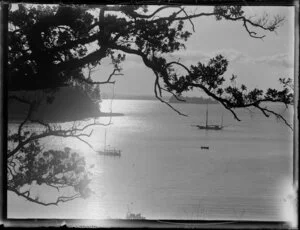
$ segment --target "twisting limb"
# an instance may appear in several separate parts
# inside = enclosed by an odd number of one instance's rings
[[[189,20],[195,18],[196,18],[204,16],[214,16],[217,14],[213,12],[211,13],[201,13],[190,15],[185,16],[181,17],[177,17],[169,19],[171,18],[169,17],[161,17],[155,20],[152,20],[156,22],[166,20],[178,21],[181,20]]]
[[[162,99],[162,91],[159,81],[159,77],[157,73],[155,73],[156,76],[155,83],[156,90],[157,88],[159,92],[159,95]]]
[[[28,105],[29,107],[27,114],[25,118],[21,123],[18,128],[18,139],[20,145],[22,142],[22,136],[21,132],[25,124],[30,118],[34,109],[35,103],[19,97],[14,95],[10,95],[9,97],[8,95],[8,100],[15,100]]]
[[[154,87],[154,92],[157,99],[168,106],[173,110],[178,113],[178,114],[183,116],[187,116],[187,115],[182,113],[178,110],[174,108],[171,104],[166,101],[162,99],[160,95],[158,95],[157,89],[158,87],[160,91],[161,89],[158,83],[158,76],[157,72],[154,72],[156,76],[156,79]]]
[[[161,90],[162,90],[169,93],[175,97],[178,101],[186,102],[186,100],[182,98],[180,98],[174,93],[164,88],[161,88]]]
[[[82,133],[76,134],[76,132],[84,132],[88,127],[100,125],[98,126],[107,126],[111,124],[109,123],[105,124],[101,123],[94,123],[96,122],[86,125],[82,128],[73,128],[64,130],[60,129],[52,129],[45,131],[40,134],[38,134],[32,135],[18,144],[17,147],[12,150],[8,153],[8,158],[12,156],[18,152],[23,147],[33,141],[38,140],[45,137],[54,136],[68,138],[76,138],[91,147],[92,146],[85,141],[80,138],[81,137],[85,136],[89,137],[92,133],[88,134]],[[92,149],[95,151],[93,147]]]
[[[78,133],[74,132],[77,128],[77,124],[74,123],[70,129],[64,130],[60,127],[56,127],[56,130],[52,130],[52,127],[42,122],[37,122],[47,128],[47,131],[43,131],[42,133],[37,135],[33,133],[29,137],[24,136],[25,140],[18,143],[18,146],[13,150],[8,152],[8,190],[13,192],[25,198],[29,201],[45,206],[52,205],[57,205],[61,202],[66,202],[78,198],[87,196],[90,192],[89,188],[87,186],[89,182],[87,171],[81,167],[85,167],[85,160],[76,153],[71,154],[67,147],[64,151],[57,151],[51,150],[44,152],[44,150],[37,141],[43,136],[47,136],[52,135],[64,137],[74,137],[92,147],[89,143],[81,138],[82,136],[89,137],[92,133],[93,129],[88,133]],[[33,185],[34,180],[39,185],[43,184],[55,188],[60,192],[59,188],[69,187],[73,187],[75,194],[69,196],[61,195],[53,202],[48,202],[40,200],[36,197],[32,197],[30,193],[30,189]],[[19,191],[26,185],[30,186],[30,188],[23,192]],[[88,124],[83,127],[78,129],[83,131],[92,124]],[[15,150],[21,150],[23,156],[19,156],[21,152]],[[63,173],[63,177],[57,177],[62,173]]]
[[[7,168],[11,176],[12,176],[15,174],[11,171],[13,170],[9,167],[10,165],[7,167]]]
[[[88,79],[92,79],[91,78],[92,71],[93,72],[96,70],[92,70],[97,66],[90,66],[90,64],[88,64],[87,67],[89,71],[88,74]]]
[[[34,108],[34,105],[32,104],[30,104],[29,109],[27,115],[20,125],[19,126],[18,131],[19,143],[23,142],[22,141],[21,139],[22,135],[21,132],[23,127],[28,120],[29,120]]]
[[[115,84],[115,81],[111,81],[111,78],[114,76],[121,76],[125,75],[121,73],[117,73],[115,72],[120,72],[120,69],[114,69],[106,81],[94,81],[83,78],[82,81],[83,81],[88,84],[95,85],[111,84]]]
[[[260,38],[261,39],[265,37],[265,35],[260,36],[256,36],[257,33],[253,31],[250,31],[248,27],[246,22],[244,20],[243,25],[250,36],[254,38]]]
[[[49,123],[46,123],[37,119],[29,119],[29,121],[33,123],[37,123],[47,128],[49,132],[51,129],[51,127]]]
[[[20,102],[25,104],[30,105],[32,102],[29,101],[19,97],[15,95],[9,95],[8,98],[8,100],[16,100]]]
[[[231,103],[227,100],[223,98],[217,96],[204,86],[200,84],[191,83],[188,85],[202,89],[207,95],[218,101],[228,110],[232,113],[234,117],[237,121],[241,121],[240,119],[232,108],[233,108]]]
[[[192,18],[188,18],[188,20],[189,20],[192,26],[193,32],[195,32],[195,27],[191,19]],[[185,12],[184,8],[182,8],[183,11],[187,17],[189,16],[188,15],[186,11]]]
[[[180,13],[184,11],[184,8],[182,7],[178,7],[181,9],[177,11],[178,12],[172,13],[174,14],[170,16],[169,20],[169,24],[171,24],[173,22],[173,18],[177,18],[175,17],[180,14]],[[159,18],[158,16],[157,18]],[[154,18],[153,19],[154,21]]]
[[[157,14],[159,12],[165,9],[172,8],[176,8],[180,6],[172,5],[166,5],[168,6],[163,6],[154,11],[153,13],[148,15],[144,15],[136,13],[132,14],[135,17],[146,19],[151,18]]]
[[[76,138],[82,142],[83,142],[87,145],[94,151],[95,151],[95,150],[92,145],[88,143],[88,142],[84,140],[80,137],[78,136],[73,136]],[[89,135],[88,134],[88,136],[89,136]]]
[[[228,106],[223,99],[217,96],[204,86],[205,85],[193,83],[189,83],[190,86],[196,87],[201,89],[209,96],[220,102],[225,108],[231,112],[236,120],[241,121],[238,117],[236,113],[235,113],[233,109]],[[179,62],[174,61],[166,64],[166,68],[167,68],[172,65],[178,65],[182,67],[187,71],[189,75],[192,75],[192,72],[183,64]],[[169,82],[168,81],[170,87],[172,87],[172,84]],[[167,79],[166,77],[163,79]]]
[[[196,83],[187,81],[181,86],[185,89],[188,87],[194,87],[202,89],[206,94],[222,104],[225,108],[231,112],[236,120],[240,121],[239,117],[237,115],[234,111],[233,109],[238,108],[244,108],[255,107],[259,109],[264,115],[264,116],[268,117],[270,116],[266,113],[268,112],[274,115],[279,119],[283,121],[288,127],[292,129],[292,127],[282,115],[266,108],[261,107],[260,104],[264,102],[279,102],[284,103],[287,107],[287,105],[281,98],[277,99],[271,98],[266,96],[265,98],[259,98],[252,102],[242,102],[244,103],[237,102],[233,102],[233,99],[229,99],[224,97],[217,96],[217,95],[202,84],[200,83]],[[188,72],[189,76],[192,76],[196,79],[201,79],[201,76],[193,76],[193,74],[186,66],[181,63],[175,62],[170,62],[165,65],[165,68],[167,68],[174,64],[182,67]],[[170,88],[169,91],[172,91],[172,89],[176,89],[176,86],[175,86],[168,80],[169,78],[166,71],[162,71],[161,74],[164,74],[163,78],[168,87]]]
[[[272,32],[283,22],[285,18],[283,17],[278,16],[274,18],[273,22],[267,24],[267,19],[265,23],[262,23],[263,20],[258,20],[254,21],[250,19],[252,18],[247,18],[243,16],[234,18],[229,16],[222,15],[223,18],[227,20],[236,21],[242,21],[244,27],[250,36],[254,38],[259,38],[261,39],[265,37],[265,35],[260,36],[256,36],[257,33],[253,31],[250,31],[247,24],[251,25],[251,26],[259,28],[266,31]]]
[[[281,120],[292,130],[293,130],[293,129],[292,125],[288,123],[286,119],[280,114],[268,109],[269,108],[263,108],[260,106],[254,106],[257,108],[261,110],[266,117],[269,117],[269,114],[265,113],[267,112],[272,114],[277,118]]]
[[[75,194],[75,195],[69,197],[65,196],[59,196],[55,202],[43,202],[36,199],[31,198],[28,192],[28,191],[22,193],[20,192],[16,189],[12,188],[9,188],[7,189],[13,192],[19,196],[23,197],[32,202],[37,204],[45,206],[56,205],[56,206],[60,203],[62,203],[70,201],[75,199],[80,198],[80,196],[79,194]]]
[[[272,22],[268,24],[266,23],[262,23],[262,20],[258,20],[254,21],[249,18],[244,17],[246,16],[235,17],[227,15],[219,15],[219,14],[215,12],[207,13],[201,13],[189,15],[185,12],[186,15],[182,17],[178,17],[172,18],[172,21],[184,20],[188,20],[192,23],[191,19],[196,18],[198,18],[204,16],[218,16],[223,18],[227,20],[236,21],[242,21],[243,25],[250,36],[254,38],[262,38],[266,36],[264,35],[260,36],[256,36],[257,33],[253,31],[250,31],[247,24],[249,24],[254,27],[259,28],[263,30],[272,32],[284,21],[284,17],[276,16]],[[157,21],[167,20],[169,18],[167,17],[162,17],[157,19]]]
[[[178,65],[182,67],[191,75],[192,74],[190,70],[183,64],[177,61],[173,61],[168,63],[164,66],[167,68],[172,65],[174,64]]]
[[[29,109],[25,118],[21,123],[18,128],[18,143],[16,147],[8,151],[8,159],[21,150],[25,146],[33,141],[43,138],[51,136],[57,136],[66,138],[73,137],[81,141],[86,144],[90,147],[95,151],[93,147],[86,141],[81,138],[85,136],[88,137],[92,134],[92,130],[89,134],[84,133],[85,130],[90,127],[101,126],[107,126],[111,124],[111,120],[107,123],[96,122],[96,118],[92,123],[87,124],[82,127],[78,127],[74,122],[72,127],[69,129],[61,129],[61,127],[55,127],[55,124],[51,125],[40,120],[36,119],[31,119],[32,111],[35,104],[30,102],[19,98],[17,96],[13,96],[12,99],[20,101],[29,104],[30,109]],[[46,130],[38,134],[33,133],[28,137],[22,135],[22,131],[25,124],[29,121],[40,124],[46,128]]]

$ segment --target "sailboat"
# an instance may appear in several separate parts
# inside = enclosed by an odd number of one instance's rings
[[[200,128],[198,129],[213,130],[222,130],[223,128],[223,113],[222,116],[221,121],[221,125],[208,125],[208,105],[207,103],[206,114],[206,125],[204,126],[200,125],[196,125],[196,127]]]
[[[104,149],[99,151],[97,151],[99,155],[112,156],[116,156],[120,157],[121,155],[121,150],[118,150],[114,148],[113,149],[108,147],[106,144],[106,129],[105,132],[104,145]]]

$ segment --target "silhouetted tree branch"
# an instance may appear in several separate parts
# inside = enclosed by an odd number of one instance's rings
[[[46,7],[42,6],[27,8],[19,3],[19,10],[10,13],[10,25],[9,37],[11,54],[9,63],[11,79],[18,78],[10,86],[10,88],[32,88],[55,87],[67,82],[72,75],[70,70],[87,67],[90,63],[98,62],[109,55],[109,50],[116,44],[122,43],[131,48],[135,47],[146,55],[153,51],[157,53],[169,53],[184,47],[184,42],[192,34],[184,29],[184,21],[187,20],[191,23],[194,31],[192,19],[209,16],[215,16],[217,20],[224,19],[234,21],[241,21],[250,36],[255,37],[256,33],[249,30],[249,26],[272,32],[282,23],[283,18],[278,16],[273,20],[268,20],[267,15],[260,19],[252,19],[245,17],[241,7],[235,6],[215,7],[213,11],[209,13],[188,14],[183,6],[162,6],[150,13],[147,6],[103,6],[99,7],[75,6],[64,6]],[[166,17],[159,16],[158,12],[171,8],[180,8]],[[94,42],[98,43],[92,51],[88,52],[87,45]],[[95,10],[100,9],[98,18],[90,13],[90,9]],[[117,12],[125,17],[118,17],[108,12]],[[34,84],[30,84],[28,79],[32,79]],[[141,8],[144,13],[137,13]],[[27,15],[27,17],[21,19],[22,15]],[[45,76],[41,80],[38,76]],[[153,20],[154,16],[159,18]],[[89,31],[93,30],[93,34]]]
[[[46,206],[51,205],[56,205],[61,202],[65,202],[73,200],[77,198],[86,198],[92,193],[88,186],[90,179],[90,173],[87,168],[84,158],[75,152],[71,153],[71,149],[66,147],[63,151],[57,150],[52,150],[44,151],[44,149],[40,144],[40,139],[52,136],[67,138],[75,138],[84,143],[94,150],[92,146],[88,141],[83,139],[83,137],[91,137],[93,130],[86,132],[90,128],[97,126],[110,126],[111,120],[107,123],[99,123],[96,119],[92,122],[82,125],[78,122],[73,122],[71,126],[67,128],[63,128],[57,124],[52,124],[36,119],[31,118],[32,112],[36,103],[13,95],[8,98],[11,100],[16,100],[28,105],[29,109],[25,118],[18,126],[17,131],[9,130],[8,139],[7,167],[8,171],[8,190],[13,192],[23,197],[32,202]],[[45,201],[38,197],[33,195],[30,191],[33,187],[44,185],[57,189],[58,197],[53,201]],[[72,188],[73,192],[69,196],[63,195],[63,188]],[[39,124],[34,130],[25,126],[32,123]]]
[[[243,108],[254,107],[258,109],[268,118],[271,113],[281,120],[292,129],[292,127],[282,115],[263,106],[261,104],[265,102],[279,103],[284,103],[286,106],[293,103],[293,91],[290,85],[292,79],[280,79],[280,81],[283,85],[283,90],[278,90],[269,88],[264,94],[262,90],[254,89],[252,91],[248,91],[246,87],[242,84],[240,89],[235,86],[229,86],[225,88],[220,88],[225,80],[222,76],[226,70],[228,62],[220,55],[213,59],[211,59],[207,66],[203,65],[199,61],[198,66],[191,66],[190,69],[181,63],[175,62],[166,63],[165,68],[160,74],[167,74],[164,77],[166,85],[172,90],[179,94],[195,87],[203,90],[206,94],[222,104],[225,108],[231,112],[238,121],[241,121],[233,109],[238,108]],[[177,78],[176,74],[172,73],[173,69],[169,67],[175,64],[183,67],[188,73],[188,75],[179,77],[180,80],[172,82],[173,78]],[[169,73],[167,73],[166,69],[169,69]],[[215,68],[217,64],[219,68]],[[217,93],[215,93],[215,89],[217,89]]]

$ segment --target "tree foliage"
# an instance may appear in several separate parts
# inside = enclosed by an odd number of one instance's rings
[[[20,151],[8,158],[8,182],[7,186],[8,190],[15,192],[16,194],[25,198],[30,201],[46,206],[51,205],[56,205],[60,202],[64,202],[72,200],[79,197],[86,198],[92,193],[88,186],[90,181],[90,174],[87,169],[85,159],[80,157],[78,153],[72,152],[70,148],[65,148],[64,151],[54,150],[43,151],[43,150],[38,140],[34,140],[28,144],[23,146]],[[44,186],[56,188],[58,192],[58,197],[54,197],[49,202],[42,199],[37,195],[30,193],[34,186]],[[61,195],[60,191],[66,188],[72,188],[72,192],[67,195]],[[10,140],[17,142],[18,140],[14,138]]]
[[[51,205],[57,205],[61,202],[65,202],[73,200],[77,198],[87,198],[92,192],[89,186],[91,179],[91,173],[85,161],[84,157],[75,152],[71,152],[70,148],[66,147],[62,150],[44,149],[40,142],[42,138],[51,137],[73,138],[82,142],[92,148],[92,147],[84,138],[89,138],[94,130],[90,130],[87,134],[88,129],[95,126],[107,126],[111,123],[100,123],[96,120],[83,125],[76,121],[64,128],[59,124],[53,123],[49,124],[32,118],[33,111],[37,108],[38,104],[33,101],[29,101],[20,98],[13,95],[8,98],[11,100],[16,100],[22,103],[27,104],[29,108],[25,119],[15,127],[10,125],[7,141],[8,141],[7,164],[7,181],[8,179],[7,189],[28,200],[35,203],[46,206]],[[57,196],[51,196],[52,200],[44,200],[30,191],[37,187],[41,187],[45,189],[51,187],[57,189]]]
[[[63,5],[57,6],[27,6],[19,3],[18,9],[9,13],[9,75],[11,89],[27,89],[49,88],[67,84],[73,79],[82,78],[82,76],[75,76],[82,68],[100,63],[101,59],[111,55],[115,51],[122,51],[126,53],[131,53],[141,56],[147,66],[159,72],[159,68],[163,68],[166,60],[162,58],[162,54],[176,51],[185,47],[184,43],[192,33],[185,28],[186,21],[196,17],[215,16],[218,21],[222,19],[236,21],[242,21],[250,36],[255,33],[248,29],[249,25],[265,30],[274,31],[283,19],[279,18],[270,22],[252,21],[245,16],[241,6],[216,6],[213,12],[188,15],[183,7],[177,6],[162,6],[149,15],[147,6],[132,5],[110,6],[67,6]],[[166,17],[157,16],[162,10],[174,7],[175,11]],[[118,59],[122,61],[122,57],[119,53]],[[201,64],[198,69],[204,68]],[[94,47],[88,47],[91,43]]]
[[[232,112],[235,118],[239,120],[233,109],[247,107],[256,107],[268,116],[271,112],[261,106],[261,102],[281,102],[287,105],[293,102],[293,92],[283,84],[283,89],[269,89],[265,92],[259,89],[248,90],[245,84],[239,87],[232,85],[224,87],[226,80],[224,76],[228,66],[228,61],[221,54],[214,57],[206,64],[200,62],[189,67],[180,62],[168,62],[164,55],[186,48],[185,43],[192,33],[185,25],[190,22],[193,31],[195,28],[192,19],[203,17],[214,17],[218,20],[226,20],[234,22],[241,22],[247,34],[254,38],[264,38],[257,32],[275,31],[285,19],[277,15],[273,19],[265,15],[259,18],[251,18],[246,16],[241,6],[215,6],[212,12],[187,13],[184,7],[175,5],[165,6],[159,6],[150,12],[149,7],[144,5],[107,5],[95,6],[87,5],[75,6],[71,5],[45,6],[26,6],[20,3],[18,9],[9,13],[9,90],[51,88],[70,84],[74,82],[93,84],[102,84],[115,83],[110,79],[121,72],[120,64],[125,58],[125,54],[133,54],[141,57],[145,66],[151,69],[156,77],[154,92],[158,99],[171,107],[173,107],[162,99],[162,91],[166,91],[174,95],[179,95],[184,92],[197,88],[202,90],[209,96],[220,102],[224,107]],[[96,82],[82,73],[83,68],[101,67],[101,60],[109,56],[113,64],[113,72],[105,82]],[[174,65],[186,69],[186,75],[180,74],[175,70]],[[167,9],[173,13],[159,14]],[[273,114],[283,119],[279,114]]]

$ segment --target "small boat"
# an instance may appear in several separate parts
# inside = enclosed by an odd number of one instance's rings
[[[208,105],[207,103],[206,116],[206,124],[205,126],[199,125],[194,125],[200,129],[211,130],[222,130],[223,128],[223,116],[222,114],[221,125],[208,125]]]
[[[224,128],[222,126],[216,125],[210,125],[206,126],[196,125],[196,127],[200,128],[198,129],[213,130],[221,130]]]
[[[201,146],[201,149],[209,149],[209,146]]]
[[[99,155],[108,156],[116,156],[121,157],[121,150],[118,150],[114,148],[113,149],[109,148],[110,147],[106,145],[106,129],[105,131],[104,145],[104,149],[102,150],[97,151],[97,152]]]
[[[121,155],[121,150],[113,149],[106,149],[106,148],[102,151],[97,151],[99,155],[110,156],[116,156],[120,157]]]

